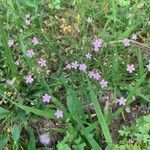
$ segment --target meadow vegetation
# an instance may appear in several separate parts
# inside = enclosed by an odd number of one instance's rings
[[[150,150],[150,0],[0,0],[0,150],[103,150]]]

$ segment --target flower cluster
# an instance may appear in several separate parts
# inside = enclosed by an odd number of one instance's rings
[[[40,139],[41,143],[45,144],[46,145],[50,143],[50,139],[48,138],[48,134],[44,134],[40,136]],[[49,103],[51,101],[52,97],[53,96],[51,96],[47,93],[45,93],[42,97],[42,101],[45,103]],[[24,81],[28,84],[32,84],[35,80],[34,77],[30,74],[28,74],[25,78],[26,81]],[[26,53],[25,53],[28,58],[31,58],[35,56],[35,51],[34,53],[33,49],[29,49],[31,50],[27,50]],[[42,58],[40,58],[37,62],[40,66],[41,67],[46,67],[46,60]],[[63,116],[63,111],[62,111],[58,109],[57,109],[55,113],[56,118],[62,118]],[[39,39],[38,41],[37,37],[33,37],[31,41],[33,45],[35,45],[39,44]],[[85,67],[84,64],[80,64],[79,67],[80,67],[79,69],[83,71],[87,70],[86,69],[86,65]],[[8,42],[8,46],[11,47],[13,46],[14,42],[13,40],[9,40]],[[73,62],[74,68],[76,68],[76,63],[77,65],[76,61],[74,64]],[[28,15],[30,14],[26,15],[26,19],[31,15]],[[42,140],[46,138],[47,138],[47,140]]]
[[[99,72],[97,71],[89,71],[89,72],[87,71],[89,78],[93,79],[97,81],[99,81],[99,83],[102,89],[103,88],[104,88],[108,86],[108,81],[105,80],[101,78],[101,76]],[[75,69],[79,68],[80,71],[84,71],[87,70],[87,65],[85,64],[80,64],[76,61],[66,65],[66,68],[69,69]],[[103,44],[103,40],[98,38],[99,39],[96,39],[92,42],[93,50],[97,52],[98,52],[100,48],[101,48]],[[130,43],[133,39],[135,42],[138,38],[136,34],[133,34],[130,41],[130,39],[125,39],[122,41],[125,47],[131,46],[129,45],[132,43]],[[128,73],[132,74],[136,69],[135,70],[135,65],[133,64],[127,64],[127,69],[125,69],[129,72]],[[123,96],[121,98],[120,96],[120,100],[119,98],[118,100],[119,105],[125,105],[126,100]],[[87,53],[85,56],[86,58],[90,60],[92,56],[92,54],[91,53]],[[150,62],[149,60],[149,64],[146,65],[146,66],[149,72],[150,70]]]
[[[103,79],[102,80],[101,74],[98,70],[88,71],[87,65],[84,63],[79,63],[78,61],[74,61],[74,62],[69,63],[66,65],[66,69],[73,69],[77,70],[77,69],[81,71],[82,72],[86,72],[90,79],[92,79],[98,81],[102,89],[107,87],[109,82]],[[103,44],[103,40],[99,38],[98,38],[92,41],[92,43],[93,51],[98,52],[100,48],[101,48]],[[130,46],[130,42],[133,40],[137,40],[137,35],[133,34],[130,41],[130,39],[125,39],[122,41],[125,47],[126,47]],[[53,97],[46,93],[42,96],[42,101],[45,103],[49,103]],[[31,75],[33,74],[28,74],[25,78],[27,84],[32,84],[35,80],[35,78]],[[37,63],[42,68],[47,66],[46,63],[46,59],[42,58],[38,58],[40,59],[37,61]],[[130,74],[134,72],[135,70],[135,65],[133,64],[127,64],[127,69],[126,69]],[[35,56],[35,53],[33,49],[30,49],[26,51],[26,56],[29,58],[31,58]],[[63,116],[63,111],[57,109],[55,113],[56,118],[62,118]],[[124,97],[120,97],[118,100],[119,105],[125,105],[126,100]],[[33,45],[36,45],[40,43],[37,37],[33,37],[31,41]],[[30,25],[30,14],[27,14],[25,18],[25,21],[26,25]],[[11,38],[8,42],[8,46],[11,47],[14,45],[14,40],[12,39]],[[86,58],[90,60],[92,56],[92,54],[88,52],[85,56]],[[150,60],[148,64],[146,66],[148,70],[149,72],[150,70]]]
[[[35,54],[36,53],[32,50],[34,49],[29,49],[31,50],[27,50],[26,55],[27,57],[32,58]]]
[[[131,43],[130,44],[131,40],[134,40],[135,42],[138,38],[136,34],[133,34],[130,41],[130,39],[127,39],[127,38],[122,41],[122,43],[123,43],[125,47],[129,47]]]
[[[81,64],[80,64],[76,61],[74,62],[73,62],[69,64],[66,65],[66,69],[79,69],[81,71],[85,72],[87,68],[87,65],[83,63]]]

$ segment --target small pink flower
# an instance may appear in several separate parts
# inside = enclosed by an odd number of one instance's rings
[[[9,48],[13,46],[14,45],[14,41],[15,40],[12,39],[8,40],[8,44]]]
[[[55,113],[56,118],[62,118],[63,116],[63,111],[57,109]]]
[[[72,67],[72,65],[71,64],[67,64],[66,67],[67,69],[71,69]]]
[[[92,54],[88,53],[85,55],[87,59],[91,59]]]
[[[46,93],[46,94],[42,96],[43,102],[49,103],[52,97]]]
[[[26,55],[31,58],[35,55],[34,51],[31,49],[29,50],[27,50]]]
[[[130,46],[130,40],[128,39],[124,39],[123,42],[124,46],[126,47]]]
[[[38,63],[41,67],[45,67],[46,65],[46,60],[42,58],[41,57],[39,61],[38,62]]]
[[[32,43],[35,45],[39,44],[39,42],[37,38],[35,37],[32,38]]]
[[[104,80],[102,80],[99,82],[101,86],[101,88],[104,88],[108,86],[108,81],[107,81],[103,79]]]
[[[136,41],[138,39],[136,34],[133,34],[131,38],[131,39]]]
[[[30,84],[34,81],[34,77],[33,79],[32,75],[29,75],[25,77],[26,81],[26,83],[30,83]]]
[[[73,62],[72,61],[71,65],[73,69],[77,69],[79,65],[77,61]]]
[[[51,140],[48,133],[44,133],[46,134],[39,135],[39,139],[41,143],[45,145],[49,145],[51,141]]]
[[[135,68],[134,64],[130,64],[132,65],[128,64],[127,66],[127,70],[129,73],[133,73],[134,70],[135,72]]]
[[[96,51],[100,50],[98,49],[102,47],[103,41],[100,39],[95,39],[92,43],[92,44],[94,47],[94,51],[98,52]]]
[[[120,105],[125,105],[126,99],[124,97],[120,97],[120,99],[118,99],[119,106]]]
[[[79,70],[85,72],[87,68],[88,67],[84,64],[80,64],[79,66]]]
[[[90,71],[92,72],[88,72],[90,73],[88,74],[90,78],[92,78],[96,80],[99,80],[101,77],[99,73],[95,71]]]
[[[146,66],[147,68],[150,73],[150,63],[147,65]]]
[[[100,74],[98,72],[94,72],[93,77],[93,79],[98,80],[101,78]]]

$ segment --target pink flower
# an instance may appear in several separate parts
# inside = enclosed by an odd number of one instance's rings
[[[150,63],[147,65],[146,66],[147,68],[150,73]]]
[[[14,41],[15,40],[12,39],[8,40],[8,44],[9,48],[13,46],[14,45]]]
[[[131,38],[131,39],[136,41],[138,39],[136,34],[133,34]]]
[[[66,67],[67,69],[71,69],[72,68],[71,64],[67,64]]]
[[[98,80],[101,78],[100,74],[98,72],[94,72],[93,77],[93,79]]]
[[[32,75],[29,75],[25,77],[26,81],[26,83],[30,83],[30,84],[34,81],[34,77],[33,79]]]
[[[100,50],[98,49],[102,47],[103,41],[100,39],[95,39],[92,43],[92,44],[94,47],[94,51],[98,52],[96,51]]]
[[[92,54],[88,53],[85,55],[87,59],[91,59]]]
[[[124,46],[126,47],[130,46],[130,40],[128,39],[124,39],[123,42]]]
[[[125,105],[126,99],[124,97],[120,97],[120,99],[118,99],[119,106],[120,105]]]
[[[104,88],[108,86],[108,82],[107,81],[103,79],[104,80],[102,80],[99,82],[101,86],[101,88]]]
[[[39,44],[39,42],[37,38],[35,37],[32,38],[32,43],[35,45]]]
[[[42,96],[43,102],[49,103],[52,97],[46,93],[46,94]]]
[[[41,57],[39,61],[38,62],[38,63],[41,67],[45,67],[46,65],[46,60],[42,58]]]
[[[35,55],[34,51],[31,49],[32,50],[28,50],[26,53],[27,56],[31,58]]]
[[[55,113],[56,118],[62,118],[63,116],[63,111],[57,109]]]
[[[135,68],[134,64],[130,64],[132,65],[128,64],[127,66],[127,70],[129,73],[133,73],[134,70],[135,72]]]
[[[71,65],[73,69],[77,69],[77,68],[79,65],[77,61],[73,62],[72,61]]]
[[[80,64],[79,66],[79,70],[82,71],[86,71],[87,67],[85,64]]]
[[[42,144],[46,145],[50,144],[51,140],[48,133],[44,133],[46,134],[39,135],[39,139]]]
[[[96,80],[99,80],[101,77],[99,73],[95,71],[96,72],[92,71],[90,72],[88,73],[90,74],[88,74],[90,78],[92,78]]]

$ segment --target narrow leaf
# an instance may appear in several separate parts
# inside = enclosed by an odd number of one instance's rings
[[[12,135],[14,140],[17,142],[19,140],[20,134],[20,130],[18,125],[14,124],[12,131]]]
[[[106,122],[105,118],[103,114],[99,103],[97,99],[97,96],[96,96],[89,80],[88,79],[88,84],[90,97],[92,101],[95,108],[95,109],[98,119],[99,124],[102,129],[103,133],[107,143],[112,143],[112,140],[111,135],[109,131],[109,129]]]

